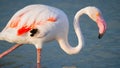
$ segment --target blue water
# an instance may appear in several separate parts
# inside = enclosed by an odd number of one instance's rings
[[[53,6],[59,8],[65,12],[68,16],[70,23],[69,41],[71,45],[77,45],[77,39],[75,35],[72,22],[75,14],[78,10],[90,5],[91,6],[95,6],[99,8],[101,10],[106,21],[108,26],[107,31],[103,38],[99,40],[97,37],[98,33],[98,30],[96,24],[85,15],[82,16],[80,20],[81,23],[80,23],[82,31],[84,36],[85,42],[85,44],[80,53],[79,53],[75,55],[68,55],[61,50],[57,42],[55,41],[48,43],[43,46],[42,55],[42,60],[41,62],[42,68],[66,68],[64,67],[73,68],[120,68],[120,12],[120,0],[0,0],[0,31],[3,29],[9,20],[16,11],[22,8],[27,5],[32,4],[45,4]],[[25,45],[21,47],[20,47],[8,55],[1,59],[0,60],[0,68],[35,68],[36,66],[36,50],[34,46],[30,45]],[[1,53],[6,50],[14,44],[3,41],[0,41],[0,53]]]

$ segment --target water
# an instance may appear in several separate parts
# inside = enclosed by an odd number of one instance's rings
[[[1,0],[0,3],[0,31],[2,30],[7,23],[8,21],[15,12],[20,9],[27,5],[32,4],[45,4],[49,5],[62,9],[68,16],[70,22],[70,26],[69,39],[71,45],[77,45],[77,39],[75,35],[72,23],[74,15],[78,10],[89,5],[98,7],[101,10],[106,21],[108,26],[107,31],[103,38],[101,40],[97,39],[97,29],[96,24],[92,21],[85,15],[82,16],[80,20],[81,23],[80,23],[84,37],[86,43],[79,54],[73,55],[68,55],[61,50],[57,42],[55,41],[45,44],[45,46],[43,46],[42,57],[42,62],[41,64],[43,68],[120,68],[120,25],[120,12],[119,14],[120,8],[119,9],[120,3],[120,1],[118,0],[73,0],[49,0]],[[36,51],[34,46],[30,45],[24,45],[0,60],[0,68],[35,68],[36,62]],[[4,41],[0,41],[0,53],[1,53],[6,50],[14,44],[9,43]]]

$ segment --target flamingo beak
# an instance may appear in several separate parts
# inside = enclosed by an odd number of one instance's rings
[[[102,15],[98,15],[97,17],[97,21],[96,21],[99,29],[99,33],[98,38],[101,39],[106,31],[106,23],[102,17],[100,16]]]
[[[102,38],[104,34],[100,34],[99,32],[98,38],[101,39]]]

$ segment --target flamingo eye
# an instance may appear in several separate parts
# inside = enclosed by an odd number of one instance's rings
[[[96,16],[99,17],[100,15],[99,11],[97,14],[96,12]]]

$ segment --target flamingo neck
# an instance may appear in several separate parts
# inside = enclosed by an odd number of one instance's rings
[[[84,43],[83,37],[79,24],[80,15],[81,17],[83,15],[85,11],[82,9],[81,10],[77,12],[74,18],[74,22],[73,23],[75,32],[78,38],[78,43],[79,41],[78,46],[79,47],[83,48],[82,47],[82,46]]]
[[[74,23],[73,21],[75,32],[78,38],[78,45],[76,47],[72,47],[69,43],[68,40],[68,36],[63,37],[65,38],[59,39],[59,43],[62,49],[68,54],[75,54],[79,52],[80,52],[81,49],[84,43],[83,38],[80,27],[79,26],[79,18],[83,13],[85,11],[81,10],[77,12],[74,18]]]

